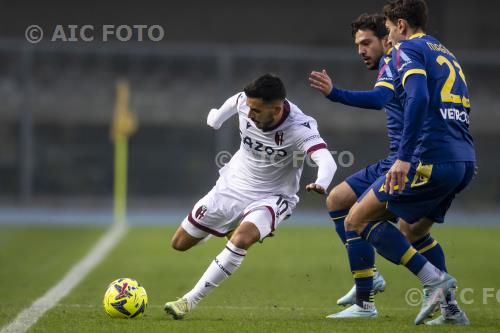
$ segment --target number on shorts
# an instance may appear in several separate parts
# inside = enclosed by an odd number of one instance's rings
[[[277,208],[278,206],[278,211],[276,215],[279,216],[280,216],[287,211],[288,207],[288,202],[280,196],[276,203]]]

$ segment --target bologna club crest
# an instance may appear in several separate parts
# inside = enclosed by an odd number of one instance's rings
[[[204,205],[202,205],[196,210],[195,217],[198,220],[202,219],[204,217],[207,210],[207,207]]]
[[[284,135],[283,131],[277,131],[275,135],[275,141],[278,146],[282,145],[283,143],[283,135]]]

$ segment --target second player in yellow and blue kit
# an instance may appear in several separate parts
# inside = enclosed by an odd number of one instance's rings
[[[421,309],[415,319],[415,324],[420,324],[441,303],[442,316],[427,323],[431,325],[450,324],[467,325],[469,322],[465,314],[457,305],[453,290],[456,286],[456,279],[446,272],[442,251],[429,258],[428,252],[437,248],[429,233],[433,222],[443,222],[445,214],[456,194],[465,188],[473,177],[475,166],[475,155],[473,141],[469,131],[470,101],[465,76],[459,63],[453,54],[436,39],[424,34],[427,17],[427,6],[424,0],[392,0],[383,8],[390,39],[395,46],[392,55],[393,79],[395,91],[404,109],[402,134],[396,160],[385,176],[380,176],[351,209],[345,220],[346,237],[349,260],[355,277],[368,274],[374,260],[370,250],[363,240],[368,241],[380,254],[393,263],[404,265],[419,279],[424,289]],[[400,217],[401,229],[419,231],[414,237],[423,237],[411,245],[400,231],[382,219],[387,210]],[[343,318],[377,315],[372,299],[365,299],[362,306],[354,306],[344,311]],[[438,263],[438,256],[443,260],[442,264]],[[356,289],[362,289],[356,282]]]
[[[391,65],[395,74],[393,80],[396,93],[405,107],[404,116],[404,127],[397,155],[398,160],[412,162],[405,190],[401,193],[389,194],[384,185],[386,177],[380,177],[372,186],[379,200],[388,202],[387,209],[410,224],[425,216],[432,217],[434,221],[440,223],[444,221],[444,216],[456,194],[465,188],[474,175],[475,163],[475,154],[473,140],[469,131],[470,113],[470,101],[465,76],[462,69],[455,56],[434,37],[419,33],[395,46]]]

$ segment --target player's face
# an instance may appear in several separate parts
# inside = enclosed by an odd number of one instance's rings
[[[384,53],[382,40],[376,36],[372,30],[358,30],[355,34],[355,43],[358,48],[358,53],[361,57],[366,67],[371,70],[378,68],[378,64],[380,60]]]
[[[255,124],[257,128],[262,129],[266,129],[271,127],[279,120],[279,116],[282,109],[282,101],[278,101],[266,102],[259,98],[255,98],[247,97],[247,105],[250,109],[249,113],[249,117]]]
[[[403,39],[403,36],[399,29],[397,25],[387,18],[385,22],[386,27],[389,32],[389,41],[392,45],[396,45],[398,43]]]

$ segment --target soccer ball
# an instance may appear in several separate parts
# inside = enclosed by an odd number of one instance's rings
[[[110,283],[104,295],[103,303],[105,312],[111,317],[116,318],[138,318],[142,317],[148,302],[146,291],[136,280],[128,278],[120,278]]]

